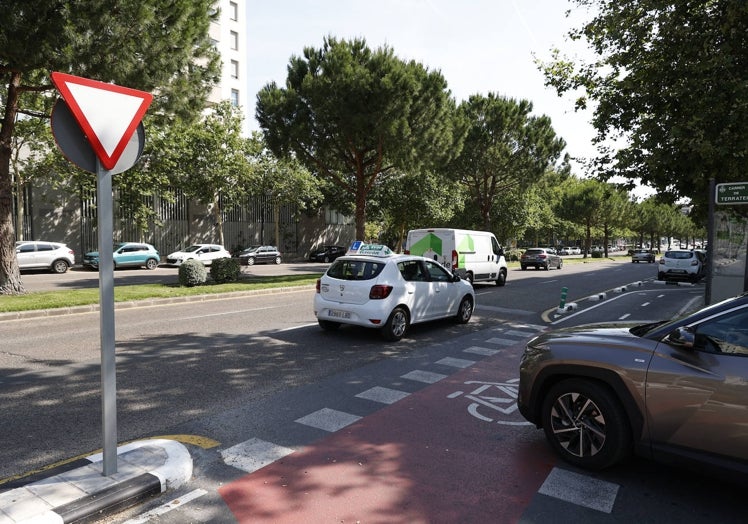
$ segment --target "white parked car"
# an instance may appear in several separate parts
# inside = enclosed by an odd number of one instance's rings
[[[231,258],[231,255],[223,246],[215,244],[194,244],[182,250],[171,253],[166,257],[166,265],[179,266],[184,262],[191,259],[195,259],[200,261],[207,266],[211,264],[213,260],[221,258]]]
[[[406,333],[411,324],[450,317],[459,323],[467,323],[471,317],[475,303],[475,295],[471,283],[451,273],[435,261],[421,256],[393,254],[386,246],[368,245],[355,242],[351,250],[358,253],[340,257],[333,262],[326,272],[317,282],[317,291],[314,298],[314,310],[320,326],[326,330],[336,330],[343,324],[348,324],[379,329],[386,340],[399,341]]]
[[[75,262],[74,255],[74,251],[62,243],[41,241],[20,241],[15,243],[15,248],[18,265],[20,270],[37,269],[48,269],[55,273],[65,273]]]
[[[672,249],[666,251],[659,261],[658,274],[658,280],[681,279],[685,279],[695,283],[699,281],[705,274],[706,257],[704,252],[681,249]]]

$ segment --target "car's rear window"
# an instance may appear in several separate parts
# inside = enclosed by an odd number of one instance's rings
[[[693,252],[673,251],[667,251],[664,256],[671,259],[689,259],[693,258]]]
[[[540,249],[529,249],[524,253],[529,254],[540,254],[544,253],[544,250]]]
[[[369,280],[377,277],[385,267],[385,263],[381,262],[354,260],[347,260],[337,259],[327,271],[327,275],[333,278],[344,280]]]

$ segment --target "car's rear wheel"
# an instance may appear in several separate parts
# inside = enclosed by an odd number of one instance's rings
[[[521,265],[521,270],[523,270],[523,271],[527,269],[527,266],[523,265]]]
[[[51,268],[54,273],[60,274],[64,273],[68,270],[69,266],[68,262],[64,260],[55,260],[52,265]]]
[[[327,331],[332,331],[336,330],[340,327],[340,323],[326,320],[318,320],[319,326],[323,329]]]
[[[581,379],[567,379],[553,386],[544,399],[541,414],[542,423],[547,439],[551,445],[564,460],[579,467],[595,470],[607,468],[621,461],[631,453],[631,431],[625,413],[618,400],[606,387],[593,381]]]
[[[282,261],[280,256],[276,256],[275,261],[274,259],[275,264],[281,264]]]
[[[560,270],[561,270],[563,266],[563,262],[560,258],[558,264],[557,269]]]
[[[459,305],[457,314],[455,318],[458,323],[463,324],[467,323],[470,319],[472,315],[473,309],[473,299],[469,296],[464,296]]]
[[[151,270],[155,270],[158,266],[159,262],[155,259],[152,258],[147,260],[145,265],[146,269]]]
[[[396,307],[391,313],[386,323],[381,329],[382,336],[389,341],[399,341],[405,334],[409,325],[409,316],[407,311],[402,307]]]
[[[330,262],[330,258],[329,256],[325,256],[323,261],[324,263],[328,263]]]

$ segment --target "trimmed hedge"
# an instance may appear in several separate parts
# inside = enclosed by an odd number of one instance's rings
[[[240,266],[238,260],[231,258],[221,258],[213,261],[210,268],[210,275],[213,281],[219,284],[226,283],[235,282],[239,280],[240,272]]]
[[[201,261],[195,259],[191,259],[184,262],[179,266],[178,275],[180,286],[191,287],[202,285],[207,282],[208,273],[204,265]]]

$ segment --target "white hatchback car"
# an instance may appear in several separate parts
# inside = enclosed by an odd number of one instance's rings
[[[386,246],[367,245],[359,246],[358,254],[346,255],[335,260],[318,282],[314,302],[314,310],[320,326],[326,330],[336,330],[342,323],[378,329],[386,340],[399,341],[406,333],[411,324],[451,317],[458,323],[467,323],[471,317],[475,303],[475,294],[470,283],[451,273],[435,261],[421,256],[393,254]]]
[[[223,246],[214,244],[194,244],[182,250],[171,253],[166,257],[166,265],[178,266],[187,260],[194,259],[201,261],[206,266],[210,265],[213,260],[221,258],[231,258],[231,255]]]
[[[696,283],[705,275],[706,256],[702,252],[693,250],[677,249],[667,250],[659,261],[658,274],[658,280],[679,279],[686,279]]]
[[[55,273],[61,274],[66,272],[75,262],[73,250],[63,243],[40,241],[20,241],[15,244],[16,255],[18,264],[20,270],[37,269],[48,269]]]

